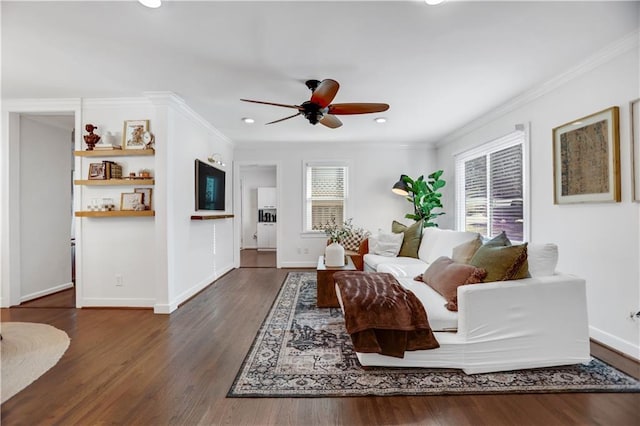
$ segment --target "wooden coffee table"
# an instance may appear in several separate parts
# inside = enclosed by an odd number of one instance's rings
[[[335,283],[333,277],[333,273],[340,271],[353,271],[357,270],[350,256],[346,256],[345,266],[339,267],[326,267],[324,260],[324,256],[320,256],[317,265],[317,307],[321,308],[338,307],[340,306],[335,291]]]

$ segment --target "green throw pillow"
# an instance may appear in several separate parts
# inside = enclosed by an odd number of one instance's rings
[[[400,222],[394,221],[392,223],[392,233],[404,233],[404,239],[398,256],[418,258],[418,250],[420,245],[422,234],[423,222],[419,221],[408,227]]]
[[[476,251],[469,264],[486,270],[487,274],[483,281],[486,282],[514,280],[525,278],[529,276],[528,270],[527,253],[527,242],[521,245],[511,246],[489,246],[485,244]]]
[[[499,235],[488,241],[483,245],[486,246],[491,247],[504,246],[510,246],[512,245],[505,232],[506,231],[502,231]]]

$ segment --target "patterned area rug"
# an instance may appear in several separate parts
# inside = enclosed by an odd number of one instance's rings
[[[640,382],[597,359],[593,359],[588,365],[580,365],[469,375],[457,369],[379,368],[362,369],[353,350],[352,344],[344,326],[343,316],[339,309],[320,309],[316,307],[316,274],[308,272],[290,272],[287,277],[269,313],[259,331],[229,392],[227,397],[323,397],[380,395],[418,395],[581,392],[640,392]]]

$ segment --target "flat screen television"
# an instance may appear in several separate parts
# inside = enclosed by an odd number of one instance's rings
[[[200,160],[196,159],[195,162],[195,210],[225,210],[225,171],[219,169]]]

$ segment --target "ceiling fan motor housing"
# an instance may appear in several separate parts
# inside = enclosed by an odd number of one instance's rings
[[[323,118],[326,108],[323,108],[319,105],[309,101],[307,101],[301,104],[302,109],[302,113],[308,121],[312,124],[316,124]]]

